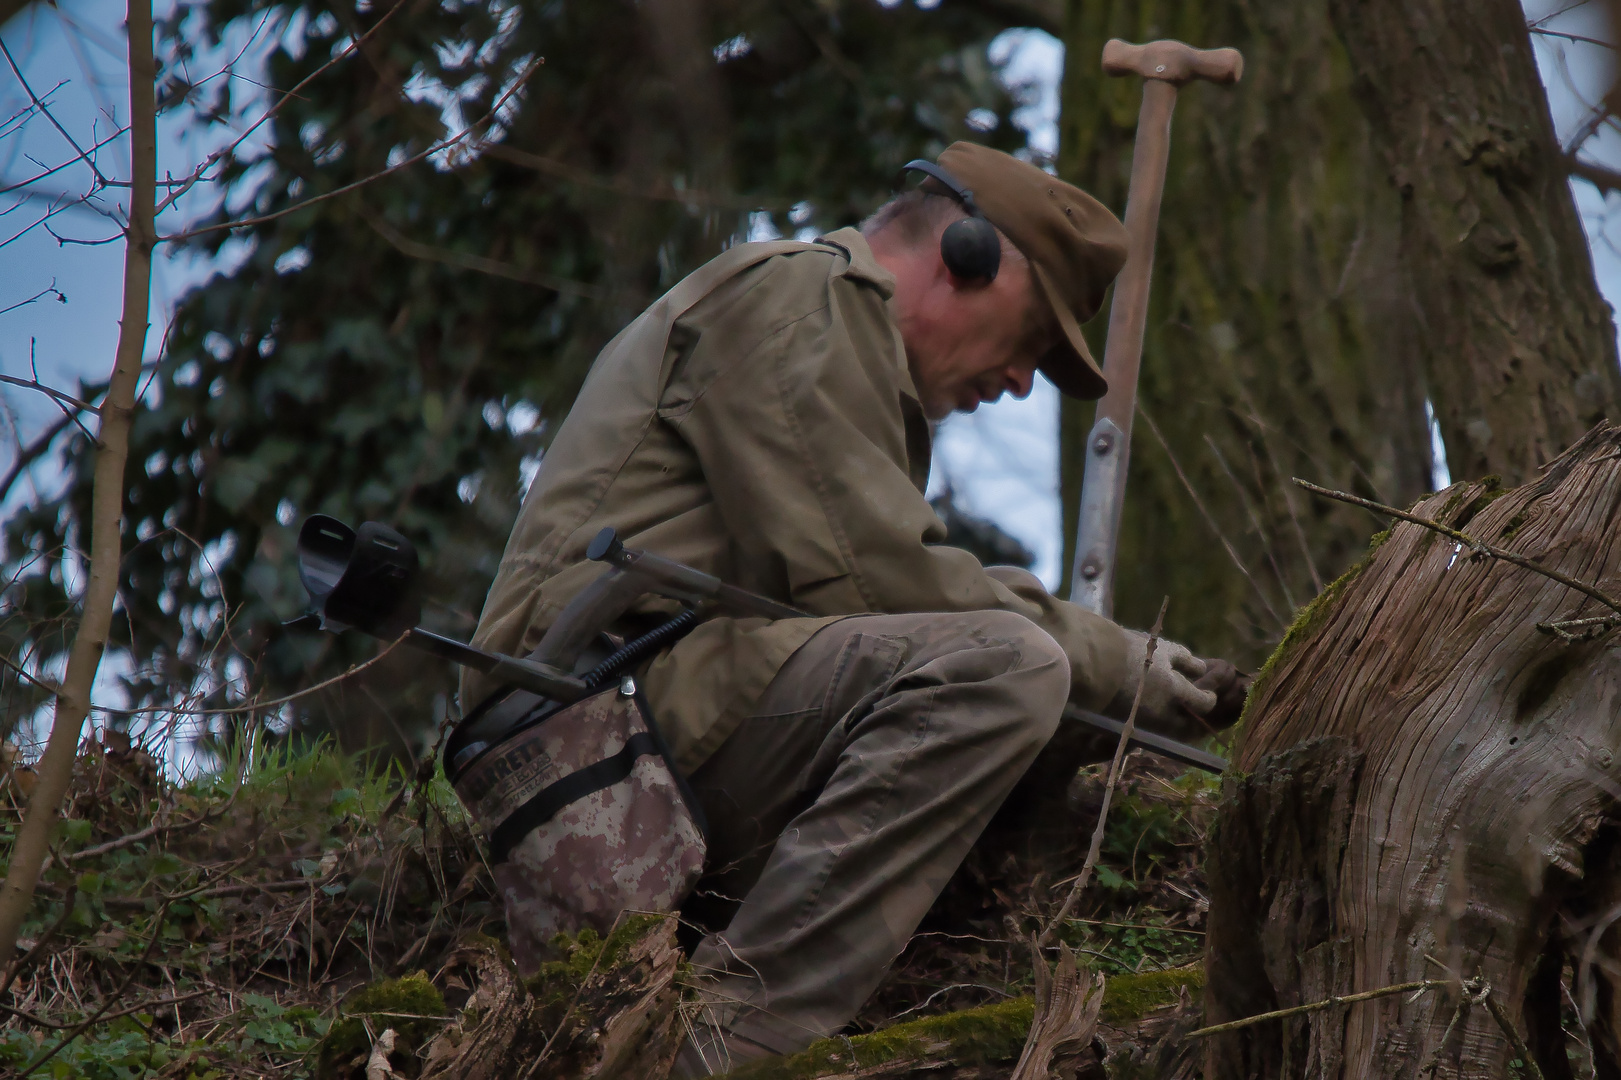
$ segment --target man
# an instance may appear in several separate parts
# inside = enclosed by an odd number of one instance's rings
[[[692,956],[706,1006],[679,1068],[690,1076],[727,1069],[746,1059],[797,1050],[845,1025],[879,982],[990,817],[1059,728],[1065,702],[1122,713],[1142,683],[1141,722],[1163,728],[1215,710],[1221,685],[1195,686],[1207,665],[1180,646],[1163,642],[1144,676],[1146,637],[1055,598],[1024,570],[982,567],[968,552],[936,545],[944,530],[923,497],[930,459],[930,422],[1009,393],[1026,396],[1038,368],[1070,395],[1095,399],[1107,386],[1080,333],[1125,259],[1126,231],[1098,201],[1025,162],[961,142],[944,151],[924,188],[898,197],[863,224],[808,244],[738,245],[686,279],[606,346],[533,482],[480,621],[478,644],[507,653],[528,653],[564,604],[600,570],[583,556],[596,531],[611,524],[625,540],[813,613],[809,619],[712,618],[653,661],[641,679],[656,720],[710,820],[709,873],[687,913],[709,931]],[[469,675],[463,705],[479,701],[494,688]]]

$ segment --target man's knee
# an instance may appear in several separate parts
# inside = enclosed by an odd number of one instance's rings
[[[1002,611],[981,612],[983,620],[977,628],[978,634],[986,642],[1010,646],[1015,658],[1005,677],[1012,680],[1020,707],[1008,718],[1039,744],[1044,744],[1056,731],[1071,690],[1071,670],[1067,655],[1054,638],[1037,624],[1020,614]]]

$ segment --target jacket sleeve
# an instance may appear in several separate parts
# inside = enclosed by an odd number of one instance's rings
[[[1006,567],[987,572],[969,552],[939,545],[945,529],[919,490],[927,469],[928,435],[883,298],[871,285],[835,273],[814,283],[820,305],[770,321],[717,319],[705,325],[667,390],[660,414],[695,451],[734,549],[736,583],[782,598],[816,615],[1003,609],[1023,614],[1051,634],[1070,658],[1076,703],[1097,709],[1113,697],[1121,681],[1126,641],[1116,624],[1049,595],[1033,575]],[[771,307],[772,277],[763,274],[755,304]]]

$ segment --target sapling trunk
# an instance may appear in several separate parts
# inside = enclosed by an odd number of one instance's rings
[[[70,782],[93,682],[106,646],[117,589],[120,560],[124,482],[129,432],[148,328],[152,255],[155,244],[154,205],[156,163],[153,30],[150,0],[131,0],[128,10],[128,50],[130,85],[131,180],[120,331],[108,390],[99,412],[98,447],[94,466],[89,576],[65,676],[57,694],[55,714],[45,753],[37,767],[38,779],[28,802],[0,894],[0,959],[11,962],[19,930],[31,903],[63,799]]]

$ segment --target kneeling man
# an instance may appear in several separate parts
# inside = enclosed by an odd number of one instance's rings
[[[612,525],[628,545],[660,553],[813,614],[804,619],[711,618],[652,662],[641,678],[655,719],[702,803],[711,827],[708,873],[687,913],[708,931],[693,955],[706,1006],[679,1068],[689,1075],[724,1071],[749,1058],[795,1051],[842,1028],[870,995],[992,815],[1059,729],[1065,703],[1122,713],[1144,678],[1140,722],[1159,728],[1215,709],[1218,687],[1187,649],[1165,642],[1144,677],[1145,637],[1052,596],[1025,570],[982,567],[969,552],[939,545],[945,530],[923,497],[930,461],[930,422],[1008,394],[1026,396],[1039,369],[1068,395],[1096,399],[1107,385],[1080,333],[1125,259],[1126,230],[1097,200],[1025,162],[961,142],[943,152],[922,187],[897,197],[861,226],[811,241],[737,245],[678,284],[603,349],[528,493],[479,624],[477,644],[516,655],[530,651],[567,601],[601,570],[584,555],[597,530]],[[618,630],[635,634],[670,614],[654,602]],[[461,700],[474,705],[494,688],[469,674]],[[515,953],[533,946],[512,926]]]

